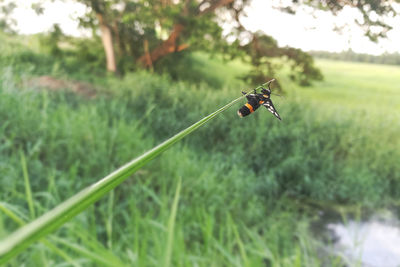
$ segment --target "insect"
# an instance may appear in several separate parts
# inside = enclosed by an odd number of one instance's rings
[[[261,93],[257,93],[256,91],[259,87],[258,88],[254,89],[254,93],[246,95],[246,94],[248,93],[242,91],[242,94],[247,96],[246,97],[247,99],[247,103],[238,110],[237,113],[240,117],[244,117],[252,113],[256,110],[262,105],[266,107],[274,116],[280,120],[281,120],[281,118],[274,106],[271,99],[270,100],[271,92],[270,85],[273,80],[272,80],[267,83],[268,85],[268,89],[265,89],[264,86],[260,86],[261,88]]]

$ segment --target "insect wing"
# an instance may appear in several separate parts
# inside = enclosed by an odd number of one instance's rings
[[[281,118],[277,111],[276,110],[271,100],[269,99],[267,99],[263,104],[272,114],[280,120],[281,120]]]

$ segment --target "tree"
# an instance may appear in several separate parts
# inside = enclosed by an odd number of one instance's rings
[[[220,8],[225,7],[235,1],[233,0],[204,0],[200,2],[196,1],[184,0],[186,1],[179,1],[181,5],[177,5],[179,11],[180,11],[178,16],[172,17],[172,30],[167,39],[162,42],[151,51],[148,56],[142,55],[137,61],[145,67],[149,67],[149,63],[156,61],[168,54],[181,51],[189,47],[192,43],[197,42],[208,34],[210,39],[211,38],[221,39],[221,31],[216,23],[212,19],[215,15],[215,11]],[[173,4],[169,0],[168,3],[164,3],[164,8],[167,4],[170,8]],[[169,18],[162,18],[165,20]]]
[[[248,59],[254,68],[247,78],[253,81],[264,80],[274,75],[273,71],[275,67],[272,62],[271,57],[285,58],[291,66],[292,73],[291,78],[303,85],[307,85],[312,80],[321,79],[322,75],[313,63],[312,57],[298,49],[287,47],[278,47],[277,42],[271,37],[259,32],[250,32],[241,23],[241,18],[245,15],[245,7],[250,4],[251,0],[138,0],[134,1],[124,0],[78,0],[90,7],[90,12],[81,18],[81,25],[95,29],[99,29],[107,61],[107,70],[117,73],[117,65],[121,67],[122,71],[132,69],[137,65],[151,69],[163,58],[171,54],[178,54],[185,50],[202,50],[210,52],[218,51],[232,56],[245,55],[243,59]],[[289,5],[283,5],[280,1],[277,7],[285,12],[294,13],[301,7],[305,5],[324,10],[337,14],[346,6],[359,10],[363,16],[363,20],[357,22],[371,40],[375,41],[379,38],[385,37],[387,32],[391,27],[384,22],[383,15],[396,15],[395,11],[392,6],[394,0],[324,0],[320,1],[312,0],[292,0]],[[235,26],[230,35],[237,40],[228,44],[226,37],[222,35],[221,17],[228,17],[229,22],[235,22]],[[247,37],[247,43],[241,37],[244,33]]]

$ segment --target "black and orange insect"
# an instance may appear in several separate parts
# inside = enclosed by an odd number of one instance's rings
[[[247,96],[246,97],[247,99],[247,103],[238,110],[237,113],[240,117],[244,117],[252,113],[256,110],[262,105],[266,107],[272,114],[280,120],[281,120],[281,118],[274,106],[270,97],[271,97],[271,92],[270,85],[273,80],[272,80],[267,83],[268,85],[268,89],[265,89],[263,86],[258,87],[260,88],[261,87],[261,93],[257,93],[256,89],[254,89],[254,93],[246,95],[246,91],[241,93]]]

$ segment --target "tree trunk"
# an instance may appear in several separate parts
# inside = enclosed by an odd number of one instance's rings
[[[151,56],[149,52],[149,48],[148,41],[146,38],[144,41],[144,51],[145,55],[144,53],[145,59],[145,65],[150,68],[151,71],[153,71],[153,66]]]
[[[104,49],[106,55],[107,71],[111,72],[115,74],[117,73],[116,59],[115,58],[114,47],[112,33],[110,28],[106,23],[104,19],[102,14],[98,13],[96,15],[98,19],[101,33],[101,37]]]
[[[163,42],[163,43],[148,54],[149,53],[143,55],[138,59],[138,63],[147,68],[151,66],[149,63],[154,62],[166,55],[168,54],[186,49],[189,45],[183,45],[177,46],[177,40],[182,31],[183,31],[184,27],[182,24],[176,24],[174,27],[172,32],[167,40]]]

